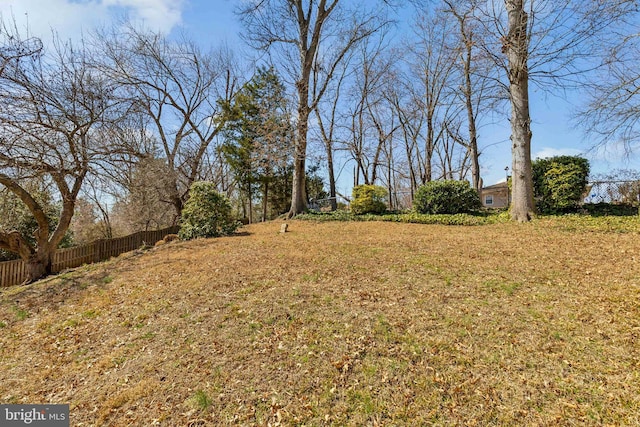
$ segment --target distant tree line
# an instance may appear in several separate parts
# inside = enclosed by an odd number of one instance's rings
[[[204,48],[183,35],[170,37],[124,22],[93,32],[77,43],[56,39],[46,47],[37,39],[23,38],[14,24],[4,22],[0,35],[0,212],[10,212],[0,218],[0,249],[25,259],[32,280],[50,272],[52,253],[61,245],[174,224],[179,220],[194,182],[207,181],[230,200],[233,213],[249,222],[305,212],[310,199],[328,198],[336,209],[340,176],[346,168],[354,173],[354,185],[381,185],[391,194],[406,190],[413,196],[422,185],[437,180],[467,180],[475,191],[480,191],[482,152],[489,142],[482,139],[481,129],[498,117],[509,118],[512,134],[512,219],[526,222],[535,211],[528,86],[551,92],[590,84],[593,97],[582,113],[586,131],[602,136],[617,136],[630,146],[637,139],[636,114],[627,104],[634,100],[638,70],[631,58],[637,45],[635,1],[520,0],[426,1],[268,0],[238,3],[238,17],[245,26],[243,38],[260,59],[255,66],[243,61],[224,45]],[[400,14],[414,17],[400,33],[395,22]],[[608,69],[617,83],[601,78]]]

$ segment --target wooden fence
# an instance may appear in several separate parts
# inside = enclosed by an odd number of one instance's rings
[[[101,261],[141,247],[146,244],[151,246],[169,234],[176,234],[179,229],[178,225],[164,229],[149,231],[143,231],[119,238],[98,240],[86,245],[57,250],[53,257],[52,266],[52,271],[56,273],[66,269]],[[0,287],[12,286],[23,282],[27,276],[26,266],[22,260],[15,260],[11,261],[0,262]]]

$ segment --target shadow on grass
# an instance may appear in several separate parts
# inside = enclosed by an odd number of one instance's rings
[[[594,217],[611,216],[621,216],[625,217],[630,216],[636,216],[640,214],[639,208],[630,204],[594,203],[589,204],[584,204],[581,213]]]
[[[56,310],[68,300],[77,300],[78,296],[87,292],[96,287],[104,288],[115,279],[103,263],[96,263],[63,271],[29,284],[0,288],[0,304],[12,304],[29,313],[35,313],[43,309]]]

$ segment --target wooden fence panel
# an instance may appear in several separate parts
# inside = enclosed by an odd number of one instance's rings
[[[27,275],[27,271],[26,266],[22,260],[13,260],[0,263],[0,282],[1,286],[9,286],[22,283],[26,279]]]
[[[174,234],[179,231],[179,227],[175,226],[160,230],[138,232],[131,235],[113,239],[104,239],[95,241],[86,245],[57,250],[53,257],[51,270],[55,273],[86,264],[102,261],[129,251],[137,249],[144,245],[152,245],[169,234]],[[12,286],[22,283],[27,277],[26,267],[21,259],[12,261],[0,262],[0,287]]]
[[[94,258],[94,244],[89,244],[83,246],[61,249],[56,252],[53,257],[52,270],[54,272],[58,272],[68,268],[76,267],[85,264],[93,262]]]

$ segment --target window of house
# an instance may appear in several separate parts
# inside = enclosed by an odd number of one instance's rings
[[[493,195],[485,195],[485,205],[493,205]]]

